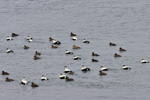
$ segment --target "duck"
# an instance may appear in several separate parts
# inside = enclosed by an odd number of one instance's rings
[[[73,60],[80,60],[82,59],[78,56],[73,56]]]
[[[33,82],[31,83],[31,87],[35,88],[36,87],[40,87],[38,85]]]
[[[100,62],[98,60],[94,59],[90,60],[93,62]]]
[[[60,79],[64,79],[68,76],[61,74],[63,73],[60,73],[59,77]]]
[[[142,59],[141,62],[142,63],[149,63],[149,61],[147,60]]]
[[[127,50],[120,47],[119,50],[120,51],[122,52],[125,51]]]
[[[41,79],[42,81],[46,80],[50,80],[48,78],[43,75],[42,75]]]
[[[59,48],[56,46],[52,45],[51,48]]]
[[[81,49],[81,47],[75,45],[74,44],[72,48],[75,49]]]
[[[14,53],[14,51],[7,48],[6,51],[6,53]]]
[[[35,55],[41,55],[41,53],[37,51],[35,51]]]
[[[54,43],[52,44],[59,45],[62,43],[59,41],[57,41],[53,39],[52,41]]]
[[[35,54],[33,59],[36,60],[41,59],[41,58],[36,56]]]
[[[2,75],[10,75],[8,72],[2,71]]]
[[[87,44],[91,43],[87,40],[85,39],[84,38],[83,43],[89,43]]]
[[[11,78],[6,77],[5,81],[7,82],[11,82],[15,80],[13,79],[9,79]]]
[[[13,33],[10,35],[13,37],[19,36],[19,34]]]
[[[72,40],[77,40],[77,37],[76,36],[72,36]]]
[[[26,49],[24,50],[29,49],[29,46],[24,45],[24,47],[22,48]]]
[[[115,52],[114,57],[121,57],[121,55],[120,55],[116,53]]]
[[[72,54],[74,53],[68,50],[67,51],[66,49],[65,54]]]
[[[71,71],[67,74],[72,75],[75,73],[72,71]]]
[[[51,37],[49,37],[49,41],[51,41],[56,40]]]
[[[68,82],[73,81],[75,80],[73,79],[68,77],[67,76],[65,80]]]
[[[67,66],[64,66],[64,73],[67,73],[71,71],[68,67],[67,69]]]
[[[99,54],[95,54],[97,53],[92,52],[92,56],[99,56]]]
[[[83,72],[87,71],[90,71],[90,68],[86,67],[83,65],[82,66],[81,71],[85,71]]]
[[[13,40],[11,37],[7,36],[6,40],[8,41]]]
[[[99,73],[100,71],[99,75],[103,76],[104,75],[108,75],[100,70]]]
[[[29,36],[28,35],[26,39],[28,40],[32,40],[33,38]]]
[[[71,32],[70,35],[71,36],[77,36],[77,35]]]
[[[33,42],[33,39],[28,39],[28,42]]]
[[[123,65],[122,68],[124,70],[130,70],[131,68],[129,66]]]
[[[28,82],[24,76],[22,80],[21,79],[21,84],[25,85],[29,83]]]
[[[101,66],[100,69],[100,71],[108,71],[109,69],[105,67]]]
[[[116,44],[111,42],[110,41],[109,46],[116,46]]]

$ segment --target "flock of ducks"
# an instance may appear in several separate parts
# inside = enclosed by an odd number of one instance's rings
[[[59,47],[56,45],[61,45],[61,42],[56,40],[51,37],[50,36],[49,41],[52,42],[51,48],[54,48],[55,49]],[[59,78],[61,79],[65,79],[67,82],[74,81],[74,79],[70,78],[64,74],[60,73]],[[108,75],[102,71],[107,71],[111,69],[101,66],[99,71],[99,75],[103,76],[104,75]],[[33,57],[34,60],[38,60],[41,59],[41,53],[37,51],[35,51],[35,53]],[[68,66],[64,66],[64,73],[69,73],[67,74],[72,75],[75,73],[70,69],[66,67]],[[13,33],[12,32],[11,37],[9,36],[5,39],[8,41],[9,41],[13,40],[12,36],[13,37],[19,36],[19,34]],[[87,67],[83,65],[82,64],[81,71],[86,72],[90,71],[90,68]],[[73,41],[77,41],[77,35],[71,32],[70,35]],[[24,76],[20,83],[25,85],[29,83],[26,79]],[[132,68],[126,65],[123,65],[122,68],[124,70],[129,70]],[[29,42],[33,42],[33,38],[29,36],[27,36],[26,40]],[[67,50],[65,52],[66,55],[70,55],[75,54],[71,51]],[[16,81],[13,79],[9,79],[11,78],[6,77],[5,81],[8,82]],[[43,75],[41,77],[41,81],[49,80],[48,78]],[[80,49],[82,48],[76,45],[74,45],[73,44],[72,49]],[[73,60],[80,60],[82,59],[78,56],[73,56]],[[31,87],[38,87],[38,85],[36,83],[32,82],[31,83]],[[7,48],[6,51],[6,53],[14,53],[14,51]],[[120,52],[124,52],[128,50],[125,49],[120,47],[119,50]],[[149,61],[147,60],[142,59],[141,62],[142,63],[149,63]],[[89,44],[90,42],[84,38],[83,43]],[[2,75],[9,75],[9,73],[4,71],[2,71]],[[26,50],[30,48],[30,47],[26,45],[25,44],[23,48]],[[116,46],[116,44],[111,42],[110,41],[109,46]],[[100,56],[99,54],[92,52],[92,56]],[[114,57],[121,57],[121,55],[116,53],[115,52]],[[94,62],[99,62],[98,60],[93,58],[91,61]]]

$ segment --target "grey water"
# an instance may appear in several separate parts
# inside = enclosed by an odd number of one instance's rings
[[[0,75],[0,97],[4,100],[57,100],[78,100],[76,99],[85,100],[149,100],[150,88],[150,63],[144,64],[140,62],[142,58],[150,61],[150,1],[149,0],[0,0],[0,71],[4,70],[10,73],[9,77]],[[75,72],[75,75],[66,75],[74,79],[74,82],[68,82],[59,79],[59,74],[64,72],[64,66],[66,66]],[[38,84],[39,88],[32,88],[30,83],[27,85],[21,85],[20,82],[24,76],[30,82],[34,82]],[[56,49],[51,48],[52,43],[49,40],[49,36],[63,43]],[[106,76],[99,76],[100,65],[112,69],[108,71]],[[35,51],[39,51],[42,55],[40,60],[33,60],[33,58]],[[19,37],[14,37],[12,41],[6,41],[7,36],[11,36],[12,32],[19,34]],[[81,66],[83,65],[90,67],[91,71],[86,73],[81,72]],[[77,34],[78,41],[72,41],[70,35],[71,32]],[[127,65],[131,67],[131,70],[127,70],[125,71],[121,69],[122,65]],[[46,76],[50,79],[47,81],[40,81],[41,74]],[[81,60],[76,61],[72,59],[73,55],[81,56]],[[33,42],[29,43],[26,39],[27,35],[33,37]],[[73,44],[80,46],[81,50],[73,50],[72,47]],[[72,55],[66,55],[64,50],[70,50],[75,53]],[[15,82],[5,82],[6,77],[15,79]],[[12,49],[15,52],[8,54],[5,52],[6,48]],[[92,51],[101,55],[99,57],[91,57]],[[118,44],[114,47],[109,47],[109,41]],[[91,44],[82,44],[83,39],[89,40]],[[114,53],[119,53],[122,57],[118,58],[114,58]],[[119,47],[125,48],[127,52],[119,52]],[[27,50],[22,49],[25,44],[31,47]],[[91,62],[92,58],[99,60],[100,61],[96,63]]]

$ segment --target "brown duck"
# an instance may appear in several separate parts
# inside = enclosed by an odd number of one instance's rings
[[[82,49],[78,46],[74,45],[73,46],[72,48],[75,49]]]
[[[116,46],[116,44],[115,43],[111,43],[110,41],[109,46]]]
[[[36,87],[40,87],[38,85],[33,82],[31,83],[31,87],[35,88]]]
[[[9,75],[9,73],[4,71],[2,71],[2,75]]]
[[[100,71],[99,75],[103,76],[101,75],[108,75],[100,70],[99,73]]]
[[[6,77],[5,81],[8,82],[14,81],[14,79],[9,79],[11,78]]]
[[[24,49],[29,49],[29,46],[24,45]]]

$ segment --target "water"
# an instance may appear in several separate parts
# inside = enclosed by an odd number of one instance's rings
[[[40,100],[42,99],[47,100],[51,99],[54,100],[66,99],[64,100],[78,100],[76,99],[89,100],[93,99],[96,100],[102,99],[107,100],[139,100],[143,99],[148,100],[150,91],[150,80],[149,73],[150,71],[149,64],[141,64],[140,61],[142,58],[150,60],[149,54],[150,48],[149,49],[150,39],[150,20],[149,22],[150,14],[150,0],[75,0],[0,0],[0,56],[1,58],[0,63],[1,71],[4,70],[10,73],[9,77],[15,79],[15,81],[7,84],[5,81],[6,76],[0,75],[0,97],[6,100],[14,99],[17,100],[27,100],[25,99]],[[65,82],[65,80],[60,80],[58,76],[64,71],[64,66],[67,66],[77,74],[68,76],[76,80],[73,82]],[[25,86],[19,84],[24,75],[30,83],[33,81],[39,85],[39,87],[34,89],[29,84]],[[51,49],[51,44],[49,41],[49,37],[51,37],[62,42],[58,49]],[[106,76],[98,76],[99,72],[100,66],[105,66],[113,70],[108,71]],[[75,56],[76,55],[80,56],[83,60],[77,61],[72,60],[73,55],[65,55],[65,51],[66,49],[73,51]],[[100,54],[100,57],[93,57],[99,60],[101,62],[95,63],[90,62],[92,58],[91,53],[94,52]],[[21,36],[15,37],[13,41],[6,41],[6,37],[11,35],[12,32],[18,33]],[[41,60],[34,61],[33,57],[36,50],[42,53]],[[91,68],[91,72],[84,73],[80,71],[82,65],[84,65]],[[70,32],[77,33],[78,41],[71,41]],[[121,68],[123,64],[131,66],[131,71],[123,71]],[[24,39],[29,35],[34,38],[34,42],[29,43]],[[6,47],[12,49],[16,53],[10,54],[5,54]],[[42,74],[48,77],[48,81],[41,82],[40,78]],[[77,50],[72,50],[72,45],[74,44],[79,46],[83,49]],[[117,43],[117,47],[112,47],[108,46],[109,42]],[[120,58],[113,58],[114,53],[118,53],[123,56]],[[127,48],[127,52],[119,52],[119,47]],[[90,44],[83,44],[82,41],[84,38],[90,41]],[[24,45],[28,45],[31,48],[27,50],[22,49]]]

